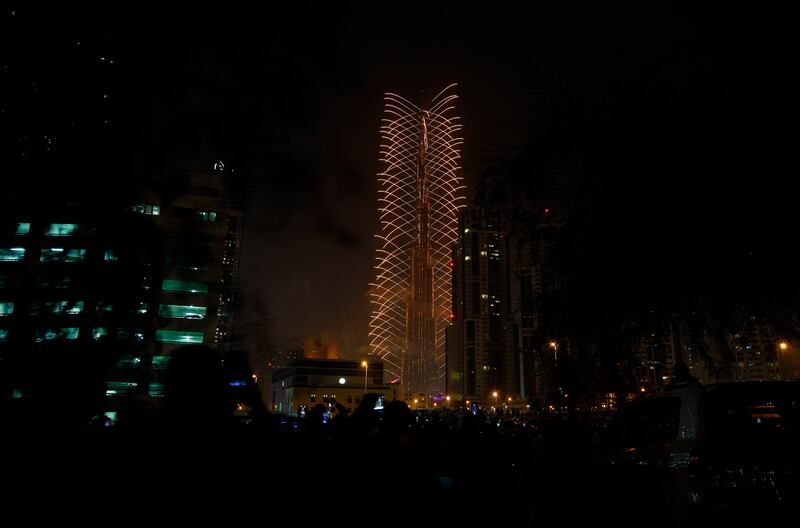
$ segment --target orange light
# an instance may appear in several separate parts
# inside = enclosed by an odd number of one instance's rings
[[[782,350],[786,350],[788,348],[788,344],[785,342],[780,342],[779,344],[779,348]]]

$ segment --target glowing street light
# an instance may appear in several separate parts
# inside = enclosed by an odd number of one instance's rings
[[[779,345],[778,345],[781,351],[786,351],[788,348],[788,344],[785,342],[780,342]]]
[[[364,390],[365,395],[367,391],[367,380],[368,366],[368,362],[365,360],[361,362],[361,366],[365,368],[365,373]]]
[[[557,363],[558,356],[557,358],[557,343],[554,341],[553,341],[549,343],[549,346],[554,349],[554,359]]]

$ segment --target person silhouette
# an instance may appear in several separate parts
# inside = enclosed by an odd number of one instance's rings
[[[188,345],[175,350],[164,377],[164,395],[161,410],[162,423],[166,428],[178,431],[219,430],[230,428],[233,424],[231,403],[226,388],[224,372],[221,360],[215,351],[202,345]]]

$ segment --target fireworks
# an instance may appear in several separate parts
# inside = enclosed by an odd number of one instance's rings
[[[445,327],[450,322],[451,304],[450,250],[457,238],[458,209],[463,207],[462,179],[459,175],[459,147],[461,143],[459,118],[452,115],[457,96],[451,92],[456,85],[452,84],[440,92],[429,103],[419,107],[399,95],[387,93],[381,129],[380,159],[384,169],[378,174],[379,190],[378,205],[381,227],[375,265],[376,279],[371,285],[371,302],[373,307],[370,326],[370,342],[373,354],[383,358],[387,374],[393,378],[400,377],[406,392],[436,393],[442,391],[445,365]]]

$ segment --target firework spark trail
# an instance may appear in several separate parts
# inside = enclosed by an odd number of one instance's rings
[[[445,365],[444,337],[451,310],[450,247],[456,242],[458,210],[464,206],[462,178],[459,174],[459,148],[462,143],[459,118],[452,115],[457,97],[453,92],[454,84],[444,88],[426,105],[421,107],[395,93],[386,93],[384,113],[380,128],[381,142],[379,153],[383,169],[378,175],[379,190],[378,205],[381,231],[376,237],[379,243],[375,259],[375,282],[370,285],[371,304],[370,341],[372,353],[385,361],[387,374],[393,378],[401,378],[407,390],[432,393],[442,391]]]

